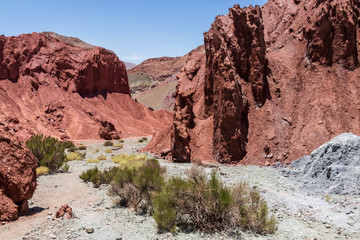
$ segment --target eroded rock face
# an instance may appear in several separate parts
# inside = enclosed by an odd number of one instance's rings
[[[31,198],[36,188],[36,172],[37,160],[29,150],[15,137],[11,133],[0,128],[0,221],[9,221],[18,219],[20,210],[23,214],[26,209],[23,206],[27,205],[26,201]]]
[[[112,51],[87,44],[78,39],[47,32],[41,33],[24,34],[16,37],[0,37],[0,103],[0,123],[7,123],[9,118],[18,118],[18,123],[9,127],[20,137],[25,139],[34,134],[38,133],[55,136],[64,139],[93,139],[106,138],[117,139],[121,136],[144,135],[149,135],[169,125],[168,118],[162,119],[157,117],[160,115],[131,100],[125,66]]]
[[[251,7],[242,9],[238,6],[231,8],[228,15],[217,17],[209,31],[204,35],[206,55],[192,57],[179,75],[172,133],[172,153],[174,161],[215,161],[225,163],[233,163],[267,165],[277,162],[290,162],[310,153],[315,148],[344,132],[360,133],[360,72],[359,67],[360,25],[359,2],[354,0],[311,1],[301,1],[271,0],[261,8]]]

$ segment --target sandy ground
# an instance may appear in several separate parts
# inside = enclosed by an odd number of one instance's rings
[[[107,154],[103,151],[113,148],[103,146],[103,141],[91,141],[83,142],[87,147],[85,160],[69,162],[70,168],[69,173],[61,173],[39,177],[37,190],[30,201],[31,215],[22,217],[17,221],[0,225],[0,239],[62,239],[157,239],[325,239],[360,239],[360,200],[359,196],[322,195],[303,190],[299,184],[283,176],[280,169],[269,167],[243,166],[223,166],[207,167],[205,171],[217,171],[226,185],[232,185],[245,180],[251,185],[258,188],[262,195],[267,201],[273,215],[279,220],[278,231],[273,235],[263,236],[255,235],[251,233],[238,231],[230,233],[220,233],[212,235],[197,233],[162,234],[157,233],[155,221],[151,217],[136,215],[132,209],[118,208],[114,207],[113,199],[108,195],[108,187],[93,188],[91,184],[83,183],[79,177],[82,172],[96,166],[101,169],[117,166],[110,160],[111,155],[122,153],[131,154],[144,147],[147,143],[138,143],[138,138],[130,138],[125,141],[123,149],[114,150],[113,154]],[[169,176],[176,175],[183,175],[193,166],[189,164],[177,164],[159,160],[166,169]],[[70,220],[56,219],[54,214],[63,204],[68,204],[72,207],[76,218]],[[100,155],[106,155],[109,159],[96,164],[86,164],[86,159],[95,158]],[[94,229],[93,233],[86,233],[90,229]],[[95,149],[100,149],[99,153],[94,153]]]

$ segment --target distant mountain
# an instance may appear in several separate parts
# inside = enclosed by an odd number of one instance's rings
[[[124,62],[125,65],[127,70],[129,70],[135,67],[136,66],[138,65],[133,63],[128,62]]]
[[[177,84],[177,80],[176,76],[183,68],[190,57],[195,52],[205,52],[203,44],[182,57],[167,57],[153,58],[146,60],[135,67],[128,71],[128,78],[132,97],[142,104],[155,110],[165,109],[171,111],[173,110],[174,104],[175,92]]]

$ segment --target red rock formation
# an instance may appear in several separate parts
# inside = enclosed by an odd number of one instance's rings
[[[56,213],[56,218],[70,219],[75,217],[72,211],[72,208],[68,205],[66,204],[62,206],[61,207]]]
[[[19,217],[19,212],[25,213],[27,204],[27,200],[31,198],[36,187],[36,172],[37,160],[27,148],[9,132],[8,132],[0,128],[0,221],[10,221],[15,220]]]
[[[130,97],[125,66],[112,51],[89,45],[78,39],[61,36],[54,33],[33,33],[12,37],[0,36],[0,103],[0,122],[5,122],[9,119],[17,119],[19,123],[12,123],[11,127],[18,136],[25,138],[36,133],[51,135],[65,139],[85,139],[112,138],[117,139],[121,135],[125,137],[133,135],[149,135],[168,126],[169,122],[160,118],[158,114],[133,101]]]
[[[209,31],[205,35],[206,56],[194,56],[180,73],[172,132],[172,156],[175,161],[216,161],[226,163],[235,163],[265,165],[278,161],[290,162],[310,152],[335,136],[344,132],[360,133],[360,70],[359,66],[360,46],[360,2],[353,0],[339,1],[314,0],[304,1],[271,0],[261,8],[253,7],[241,9],[238,5],[231,9],[229,15],[217,17]]]

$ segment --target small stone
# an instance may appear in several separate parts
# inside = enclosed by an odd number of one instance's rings
[[[53,239],[56,239],[58,237],[56,235],[52,234],[50,234],[49,237]]]
[[[50,212],[48,212],[48,215],[52,215],[52,213]]]
[[[329,229],[329,228],[333,227],[329,224],[325,224],[325,227]]]
[[[89,235],[90,234],[94,233],[94,228],[90,227],[92,228],[86,228],[85,232],[86,231]]]

